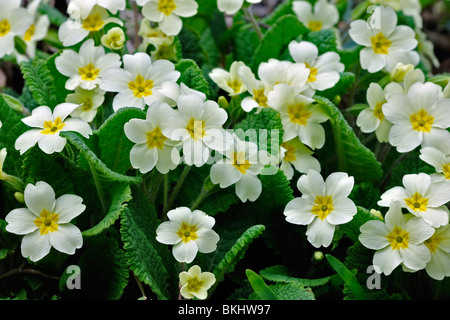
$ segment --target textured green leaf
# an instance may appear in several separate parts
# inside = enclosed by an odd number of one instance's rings
[[[39,105],[44,105],[49,107],[53,109],[58,103],[56,96],[56,89],[53,82],[53,79],[49,70],[46,65],[46,61],[40,58],[36,58],[30,61],[25,61],[20,64],[20,68],[26,83],[34,98]]]
[[[277,296],[278,300],[315,300],[315,296],[310,288],[306,287],[299,283],[284,283],[278,282],[273,285],[269,285],[269,286],[273,293]]]
[[[114,113],[108,118],[105,121],[99,129],[94,132],[94,136],[98,138],[96,142],[98,146],[98,153],[99,157],[105,165],[113,171],[124,174],[131,168],[131,165],[129,157],[130,151],[134,144],[125,136],[124,127],[125,123],[132,119],[145,119],[146,115],[145,112],[139,109],[129,107],[127,108],[123,108]]]
[[[231,29],[229,33],[234,32],[234,34],[228,36],[233,40],[233,55],[229,58],[237,61],[241,61],[248,66],[252,65],[253,56],[255,52],[260,44],[259,39],[253,27],[249,24],[245,24],[245,21],[241,21],[234,24],[234,29]]]
[[[326,257],[329,263],[353,293],[355,299],[360,300],[365,300],[365,295],[364,291],[362,287],[356,278],[350,270],[341,262],[330,254],[327,254]]]
[[[68,79],[68,77],[62,74],[58,71],[56,67],[55,60],[61,53],[63,51],[58,51],[47,59],[46,64],[47,69],[49,70],[50,74],[53,79],[53,84],[56,90],[55,91],[55,96],[59,104],[65,101],[68,94],[72,92],[72,91],[67,90],[65,87],[66,82]]]
[[[266,24],[268,25],[272,25],[278,21],[281,17],[288,15],[293,15],[295,14],[293,10],[292,9],[292,4],[294,0],[285,0],[273,9],[273,11],[271,12],[261,20]]]
[[[170,299],[176,296],[178,282],[178,278],[175,272],[175,268],[176,262],[167,246],[162,245],[156,241],[156,229],[160,222],[157,217],[154,207],[135,188],[133,191],[133,201],[129,202],[129,207],[123,213],[121,217],[121,225],[120,232],[126,254],[129,267],[133,272],[143,283],[148,285],[157,298],[161,300],[165,300]]]
[[[278,59],[287,48],[290,42],[309,30],[299,21],[295,15],[285,15],[280,18],[264,35],[259,46],[257,48],[253,56],[253,60],[251,66],[252,70],[256,73],[260,63],[267,61],[271,58]]]
[[[272,290],[264,281],[260,276],[253,271],[249,269],[246,270],[246,275],[254,291],[260,299],[265,300],[278,300],[278,298]]]
[[[205,78],[203,73],[199,66],[194,60],[190,59],[184,59],[175,64],[175,69],[181,73],[178,83],[183,83],[190,88],[204,93],[209,98],[211,94],[208,82]]]
[[[305,40],[310,42],[314,44],[318,47],[319,55],[332,51],[335,52],[337,51],[337,40],[335,31],[332,29],[323,29],[318,31],[309,33]]]
[[[269,281],[276,282],[290,283],[294,283],[306,287],[315,287],[327,284],[331,280],[332,276],[328,276],[323,278],[317,279],[308,279],[298,278],[291,275],[291,273],[286,266],[275,265],[275,266],[269,267],[260,271],[259,273],[261,277]]]
[[[333,130],[333,136],[337,158],[338,170],[346,172],[350,175],[354,176],[356,180],[363,181],[372,181],[380,179],[383,173],[381,167],[381,163],[377,161],[373,152],[362,144],[355,134],[352,128],[345,119],[340,110],[330,101],[324,97],[314,96],[315,100],[323,107],[330,117]]]

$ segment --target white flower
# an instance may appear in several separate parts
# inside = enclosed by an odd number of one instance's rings
[[[174,106],[178,104],[178,100],[180,96],[184,95],[195,94],[199,96],[203,101],[206,101],[206,96],[204,93],[190,88],[183,83],[182,82],[179,84],[175,82],[164,82],[161,86],[159,93],[165,96],[170,101],[168,105]]]
[[[69,49],[65,49],[55,60],[55,64],[58,71],[69,78],[64,87],[69,90],[73,90],[78,87],[88,90],[96,89],[102,82],[102,78],[105,72],[111,68],[117,68],[121,66],[120,55],[113,53],[109,53],[105,54],[105,49],[101,46],[96,47],[93,39],[88,39],[81,46],[78,54],[76,51]]]
[[[410,215],[410,214],[403,215],[401,209],[401,204],[398,202],[393,202],[390,206],[383,222],[379,220],[371,220],[362,225],[360,228],[361,233],[359,237],[360,242],[366,247],[376,251],[373,258],[373,262],[376,272],[390,275],[395,268],[401,264],[409,270],[417,271],[424,268],[431,258],[430,251],[423,242],[434,234],[435,229],[427,224],[421,219]]]
[[[344,71],[345,66],[340,61],[340,56],[335,52],[327,52],[319,56],[317,46],[311,42],[303,41],[299,42],[293,41],[288,44],[289,52],[294,61],[298,63],[304,63],[309,70],[309,76],[307,82],[314,90],[324,90],[332,87],[339,81],[340,77],[339,73]]]
[[[279,83],[273,91],[269,93],[269,105],[280,113],[284,132],[283,137],[283,141],[288,141],[298,136],[301,142],[313,149],[318,149],[322,148],[325,142],[325,131],[321,124],[329,119],[328,115],[318,106],[314,104],[315,100],[298,93],[293,87]]]
[[[200,300],[203,300],[207,298],[207,291],[216,281],[214,274],[210,272],[201,272],[201,268],[197,265],[193,265],[195,266],[190,267],[188,271],[184,271],[179,274],[180,282],[180,294],[186,299],[193,299],[194,297]]]
[[[61,252],[68,254],[74,254],[76,249],[81,248],[83,243],[82,235],[79,229],[74,225],[69,222],[83,212],[86,208],[81,197],[74,195],[66,194],[55,199],[55,193],[52,187],[44,181],[38,181],[36,185],[28,184],[25,189],[24,194],[24,198],[27,208],[23,208],[15,209],[8,213],[5,219],[8,224],[5,230],[20,235],[24,235],[21,245],[21,251],[23,256],[33,261],[37,261],[41,259],[49,253],[52,247]]]
[[[155,102],[169,102],[163,95],[158,92],[164,82],[176,82],[180,75],[175,69],[173,63],[167,60],[159,60],[152,62],[149,55],[142,52],[138,52],[133,55],[127,54],[123,56],[124,68],[113,68],[105,72],[100,88],[106,91],[114,92],[118,92],[113,101],[113,109],[116,111],[124,107],[131,106],[144,109],[146,104],[149,105]]]
[[[19,0],[0,0],[0,58],[13,53],[15,48],[15,44],[14,40],[15,36],[22,37],[33,22],[26,9],[20,7],[21,1]]]
[[[390,73],[394,67],[395,68],[398,62],[409,64],[417,65],[419,61],[419,54],[412,50],[417,46],[417,42],[414,30],[407,26],[403,25],[397,25],[397,15],[390,7],[378,7],[379,13],[376,15],[378,20],[375,27],[370,26],[366,21],[362,20],[353,21],[350,26],[349,35],[357,44],[364,46],[360,53],[360,59],[361,67],[371,73],[379,71],[383,69]]]
[[[307,173],[310,168],[320,173],[321,169],[320,162],[313,156],[313,152],[307,147],[296,137],[290,140],[282,142],[281,147],[282,159],[281,163],[280,168],[284,173],[289,180],[291,180],[294,174],[294,168],[299,172],[303,173]]]
[[[178,110],[174,115],[167,117],[167,123],[166,128],[162,131],[164,135],[175,141],[182,141],[182,146],[184,161],[189,165],[194,164],[199,167],[206,163],[210,156],[210,149],[222,152],[231,146],[233,139],[230,133],[224,130],[222,126],[226,121],[228,116],[225,110],[221,109],[215,101],[209,100],[205,101],[197,94],[188,94],[179,96],[178,101]]]
[[[69,19],[60,26],[58,33],[59,38],[65,47],[74,45],[84,40],[91,33],[99,31],[103,29],[106,24],[113,23],[123,26],[122,20],[110,16],[106,9],[95,5],[87,17],[81,19],[80,21],[76,20],[71,20]]]
[[[180,156],[172,141],[162,134],[164,127],[164,119],[175,112],[170,106],[164,103],[154,103],[147,109],[146,119],[132,119],[124,125],[125,133],[128,139],[135,143],[130,152],[130,161],[133,168],[138,169],[142,173],[148,172],[155,167],[160,173],[164,174],[176,168],[180,161]]]
[[[154,46],[157,50],[161,45],[162,47],[172,45],[174,41],[174,36],[169,36],[162,32],[161,28],[152,26],[152,22],[145,18],[141,20],[139,31],[138,30],[138,35],[142,37],[143,42],[142,47],[145,50],[148,46],[150,44]]]
[[[7,154],[7,152],[6,148],[2,148],[0,151],[0,180],[4,180],[6,179],[8,175],[3,171],[4,162]]]
[[[448,224],[435,230],[435,233],[428,239],[424,242],[430,251],[431,255],[431,261],[426,265],[425,269],[428,275],[434,279],[441,280],[445,277],[450,277],[450,228]]]
[[[384,103],[386,103],[385,93],[381,86],[377,83],[371,83],[367,91],[366,97],[369,107],[361,111],[356,120],[356,124],[360,127],[362,132],[367,133],[375,132],[378,141],[382,143],[388,142],[389,138],[389,132],[392,125],[384,116],[382,107]]]
[[[412,214],[423,219],[428,224],[436,228],[445,225],[449,223],[449,211],[445,204],[450,201],[450,184],[446,181],[441,182],[432,180],[430,176],[424,173],[417,174],[409,174],[402,176],[403,187],[397,186],[388,190],[381,195],[381,200],[378,201],[378,206],[389,207],[392,201],[399,201],[404,209],[405,208]]]
[[[304,225],[308,225],[306,234],[308,240],[313,246],[317,248],[321,246],[327,247],[331,244],[335,230],[335,226],[349,222],[357,212],[356,206],[348,197],[354,185],[354,178],[349,176],[343,172],[335,172],[329,175],[325,182],[318,171],[310,169],[306,175],[302,175],[297,182],[297,186],[302,195],[300,198],[295,198],[288,203],[284,211],[287,221],[294,224]]]
[[[242,202],[251,201],[255,201],[260,195],[262,191],[262,184],[258,177],[264,166],[260,161],[258,152],[258,148],[255,143],[248,141],[242,141],[238,136],[234,134],[234,143],[224,154],[224,158],[217,161],[211,166],[210,176],[211,182],[215,184],[219,184],[221,188],[226,188],[234,184],[236,193]]]
[[[71,0],[68,6],[67,11],[72,18],[77,19],[85,19],[91,12],[94,6],[102,7],[108,10],[113,14],[115,14],[119,11],[123,11],[126,6],[126,0]]]
[[[387,102],[383,105],[382,110],[387,120],[393,124],[389,134],[389,143],[397,148],[397,151],[401,153],[410,151],[420,145],[424,147],[450,142],[450,133],[446,130],[450,125],[450,114],[448,111],[450,107],[450,99],[443,99],[442,88],[439,86],[430,82],[424,83],[417,82],[409,88],[407,94],[399,93],[394,93],[387,96]]]
[[[408,65],[404,66],[402,63],[398,63],[394,69],[391,74],[391,78],[393,82],[388,83],[384,89],[384,93],[386,98],[390,95],[396,93],[402,93],[407,94],[411,86],[417,82],[425,83],[425,76],[422,70],[418,69],[414,69],[413,65]],[[402,69],[406,69],[406,71],[402,71]],[[404,72],[404,75],[401,74]]]
[[[337,9],[334,5],[330,3],[326,0],[318,0],[314,5],[314,10],[310,2],[306,1],[293,1],[292,8],[298,19],[308,28],[312,31],[318,31],[324,29],[330,29],[334,27],[339,21],[339,13]]]
[[[268,98],[269,88],[265,85],[263,81],[257,79],[249,67],[244,65],[239,68],[238,73],[244,84],[247,90],[251,95],[244,98],[241,103],[241,106],[244,111],[249,112],[256,108],[258,112],[262,108],[268,107]]]
[[[153,22],[157,22],[162,31],[169,36],[174,35],[178,35],[182,28],[182,21],[180,17],[184,18],[193,16],[197,13],[198,5],[196,1],[192,0],[151,0],[146,3],[142,9],[142,13],[144,17]]]
[[[33,109],[31,115],[22,119],[25,124],[34,128],[24,133],[18,137],[15,143],[15,147],[22,154],[37,143],[41,150],[48,154],[62,151],[66,143],[66,138],[60,137],[60,132],[69,131],[74,131],[79,133],[83,136],[87,138],[93,133],[88,123],[78,118],[70,118],[66,119],[70,113],[74,111],[78,106],[77,104],[67,103],[63,103],[56,106],[53,111],[47,106],[41,106]]]
[[[244,62],[239,61],[235,61],[231,64],[229,72],[221,68],[215,68],[209,73],[209,77],[217,84],[217,86],[225,91],[231,96],[238,95],[246,91],[247,89],[243,80],[238,72],[239,68],[245,66]]]
[[[420,0],[370,0],[372,3],[390,7],[396,11],[402,11],[405,15],[413,17],[415,24],[417,28],[422,28],[421,7]]]
[[[101,41],[102,45],[110,49],[115,50],[119,50],[124,46],[126,39],[124,31],[119,27],[112,27],[107,33],[102,36]]]
[[[105,92],[99,89],[89,90],[82,89],[81,87],[76,87],[74,93],[68,94],[66,98],[66,102],[77,104],[79,105],[70,115],[73,117],[81,118],[83,120],[87,122],[91,122],[97,114],[98,108],[103,104],[105,97]]]
[[[188,207],[179,207],[168,212],[167,216],[169,220],[160,224],[156,231],[156,240],[164,244],[173,245],[173,255],[178,262],[192,263],[198,252],[205,253],[210,253],[216,250],[219,239],[218,234],[212,230],[216,220],[202,211],[198,210],[191,211]]]
[[[219,10],[219,11],[223,12],[227,14],[234,14],[241,9],[242,6],[244,2],[244,0],[217,0],[217,6]],[[246,0],[247,3],[254,4],[259,3],[263,0]]]
[[[435,147],[426,147],[420,149],[420,153],[419,158],[425,162],[431,165],[435,168],[437,174],[431,175],[437,178],[435,179],[442,180],[446,180],[450,181],[450,150],[444,151],[439,148]]]

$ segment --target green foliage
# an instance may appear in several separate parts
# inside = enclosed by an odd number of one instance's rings
[[[348,287],[351,291],[355,299],[360,300],[365,300],[365,295],[363,289],[358,281],[352,272],[341,262],[333,256],[329,254],[325,256],[332,267],[337,273]]]
[[[209,85],[197,63],[191,59],[184,59],[175,64],[175,69],[181,73],[181,75],[178,81],[179,83],[183,83],[190,88],[204,93],[208,97],[211,95]]]
[[[278,300],[278,298],[272,290],[264,281],[260,276],[253,271],[249,269],[246,272],[247,277],[250,282],[251,285],[257,296],[262,300]]]

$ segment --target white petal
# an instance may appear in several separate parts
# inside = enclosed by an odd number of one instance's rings
[[[353,201],[347,198],[340,198],[333,201],[333,206],[334,210],[325,218],[329,223],[335,225],[344,224],[352,220],[353,216],[356,214],[357,210],[356,206]]]
[[[210,253],[216,250],[217,248],[217,244],[220,238],[218,234],[214,231],[210,229],[208,230],[204,230],[197,232],[198,239],[195,240],[196,243],[198,248],[198,251],[202,253]]]
[[[257,200],[260,195],[262,191],[262,185],[260,180],[256,176],[249,174],[244,174],[241,178],[235,185],[236,193],[242,202],[246,202],[248,200],[253,202]]]
[[[50,239],[50,234],[41,235],[38,229],[32,233],[25,235],[22,240],[21,247],[21,252],[24,257],[29,257],[33,261],[37,261],[41,259],[49,253],[51,248]]]
[[[408,268],[414,270],[419,270],[425,268],[426,264],[431,260],[431,255],[429,249],[423,244],[417,245],[409,243],[407,249],[400,250],[400,254],[403,260],[403,264]]]
[[[81,214],[87,207],[82,203],[83,199],[77,195],[66,194],[59,197],[56,200],[54,211],[55,213],[59,214],[58,223],[68,223],[74,218]]]
[[[43,181],[40,181],[35,184],[37,185],[28,184],[25,189],[24,194],[24,198],[26,206],[34,213],[39,216],[44,209],[48,211],[53,212],[55,204],[55,194],[53,188],[47,183]]]
[[[422,140],[422,136],[421,132],[412,129],[412,126],[404,123],[400,124],[394,124],[391,129],[389,135],[389,141],[392,145],[397,147],[397,151],[401,153],[407,152],[411,151],[421,144]]]
[[[53,247],[57,250],[64,253],[69,254],[74,254],[76,249],[82,247],[83,241],[81,231],[75,225],[71,224],[58,224],[58,230],[50,233],[50,242]]]
[[[311,223],[316,216],[311,212],[312,207],[310,203],[306,199],[302,198],[295,198],[288,202],[285,208],[283,213],[286,217],[286,221],[295,224],[303,225],[307,225]]]
[[[329,223],[326,219],[322,220],[317,218],[312,221],[312,223],[308,225],[306,233],[308,241],[315,247],[318,248],[322,246],[327,248],[331,244],[334,234],[335,226]]]
[[[162,31],[166,34],[170,36],[174,36],[178,34],[181,30],[182,26],[182,21],[180,17],[174,14],[172,14],[168,16],[164,16],[163,20],[159,23],[159,25]]]
[[[311,169],[306,175],[302,175],[299,179],[297,183],[297,187],[302,194],[308,196],[313,202],[317,195],[318,196],[325,196],[326,194],[325,182],[319,172]]]
[[[327,194],[332,196],[333,199],[343,198],[348,196],[352,190],[354,185],[354,178],[350,176],[350,178],[347,173],[343,172],[334,172],[327,177],[325,182]]]
[[[373,263],[376,269],[378,269],[386,275],[390,275],[395,268],[402,263],[402,259],[399,254],[398,250],[394,250],[389,246],[375,252],[373,259]]]
[[[159,155],[157,148],[151,148],[149,149],[146,143],[142,143],[134,145],[130,151],[130,162],[134,169],[138,169],[142,173],[146,173],[152,170],[155,166],[158,160]]]
[[[15,149],[20,151],[21,155],[36,144],[39,140],[41,138],[41,134],[39,129],[35,129],[24,132],[22,135],[19,136],[15,142]]]
[[[360,228],[361,233],[358,238],[362,244],[366,247],[370,249],[377,250],[381,249],[389,245],[389,242],[386,236],[391,232],[387,227],[386,224],[381,221],[375,220],[370,220],[362,225]]]
[[[399,186],[396,186],[386,191],[381,195],[381,199],[377,203],[379,206],[388,207],[390,206],[392,201],[400,201],[403,203],[404,198],[408,198],[411,196],[404,188]]]
[[[231,165],[227,164],[222,164],[216,163],[211,166],[210,177],[211,181],[215,184],[219,184],[221,188],[226,188],[235,183],[242,177],[238,170]]]
[[[92,130],[89,124],[85,121],[81,119],[75,118],[71,118],[64,121],[65,125],[63,129],[63,131],[72,131],[80,133],[83,137],[88,138],[89,138],[89,135],[92,135]]]
[[[51,154],[55,152],[60,152],[63,150],[66,143],[66,138],[61,137],[57,134],[50,134],[46,135],[42,135],[42,136],[38,142],[38,145],[40,149],[44,152],[48,154]]]
[[[190,241],[186,243],[182,241],[173,246],[173,254],[176,260],[179,262],[191,263],[197,255],[198,249],[196,242],[192,241]]]
[[[15,209],[8,213],[9,214],[5,217],[5,221],[9,224],[5,227],[7,231],[15,234],[22,235],[30,233],[34,231],[38,228],[34,221],[37,217],[36,214],[25,208],[18,208],[20,209]]]

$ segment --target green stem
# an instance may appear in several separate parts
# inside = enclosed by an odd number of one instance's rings
[[[219,190],[218,185],[211,185],[209,177],[209,175],[205,180],[202,187],[201,191],[197,197],[192,203],[190,206],[191,211],[193,211],[199,207],[204,200],[214,193]]]
[[[158,194],[158,193],[160,186],[166,175],[160,174],[162,173],[157,172],[158,177],[153,177],[152,181],[151,182],[149,190],[150,196],[149,198],[151,203],[154,204],[155,201]]]
[[[173,189],[169,199],[166,201],[164,203],[163,217],[165,217],[168,211],[172,206],[187,176],[191,168],[192,167],[186,165],[178,180],[178,181],[174,189]]]
[[[259,39],[262,39],[262,33],[257,21],[256,20],[250,8],[250,7],[243,9],[245,14],[250,21],[256,32]]]

